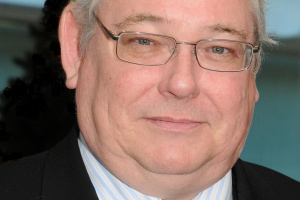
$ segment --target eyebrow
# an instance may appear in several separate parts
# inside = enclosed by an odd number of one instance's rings
[[[235,35],[245,40],[247,39],[247,35],[244,30],[241,30],[241,31],[234,28],[229,25],[224,25],[219,24],[215,25],[209,26],[209,30],[210,29],[216,32],[227,33],[232,34],[230,35]]]
[[[162,22],[166,22],[167,20],[161,17],[148,14],[139,13],[134,15],[126,17],[123,21],[119,22],[120,23],[113,24],[114,27],[120,30],[124,29],[129,26],[135,24],[145,22],[157,23]]]
[[[162,17],[153,15],[151,14],[138,13],[127,17],[122,21],[112,25],[119,30],[123,30],[127,28],[128,26],[133,25],[139,23],[147,22],[154,23],[168,22],[168,20]],[[216,24],[216,25],[209,26],[208,28],[215,32],[228,33],[232,35],[235,35],[239,37],[244,40],[248,39],[247,38],[247,35],[244,30],[238,30],[229,25]]]

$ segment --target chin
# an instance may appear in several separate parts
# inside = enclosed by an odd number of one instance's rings
[[[160,154],[153,158],[152,163],[148,163],[143,167],[147,167],[149,171],[154,172],[152,173],[171,175],[179,175],[190,174],[194,172],[201,167],[204,162],[205,164],[205,161],[200,160],[198,156],[197,159],[193,157],[189,157],[189,155],[181,152],[182,153],[176,153],[171,154],[170,152],[164,155],[162,151],[161,154]]]

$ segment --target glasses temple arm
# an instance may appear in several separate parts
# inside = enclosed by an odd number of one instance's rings
[[[260,49],[260,45],[256,45],[258,46],[254,46],[253,51],[253,53],[258,53]]]
[[[108,30],[102,23],[93,11],[93,14],[97,22],[104,30],[110,38],[114,40],[118,40],[119,37],[117,37]]]

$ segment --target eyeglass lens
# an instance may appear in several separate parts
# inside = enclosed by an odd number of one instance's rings
[[[170,37],[152,34],[134,33],[121,33],[117,45],[117,56],[124,61],[142,65],[161,65],[166,63],[170,59],[176,48],[176,41]],[[250,64],[253,51],[253,47],[249,44],[240,42],[224,40],[203,40],[196,44],[196,53],[198,61],[201,67],[212,70],[221,71],[240,71],[246,69]]]

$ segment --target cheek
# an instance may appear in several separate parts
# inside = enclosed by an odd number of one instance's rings
[[[157,89],[156,85],[158,84],[158,80],[161,69],[153,67],[152,68],[129,64],[123,62],[121,63],[117,61],[117,64],[112,64],[109,68],[106,73],[110,75],[108,82],[103,90],[105,90],[111,110],[111,115],[117,115],[114,117],[120,117],[120,115],[124,114],[132,115],[140,109],[137,108],[141,106],[145,107],[144,103],[150,101],[150,99],[153,99],[153,95]],[[116,69],[116,66],[121,67]],[[119,110],[116,112],[117,108]]]
[[[145,94],[150,90],[151,90],[152,86],[149,82],[151,79],[149,72],[150,71],[146,69],[142,69],[138,68],[139,66],[137,67],[133,67],[137,69],[134,69],[130,70],[130,68],[121,72],[114,74],[113,80],[111,80],[112,84],[113,93],[115,100],[117,100],[124,103],[125,104],[130,104],[136,102],[139,98]]]
[[[210,88],[209,96],[211,97],[211,100],[223,117],[223,118],[228,120],[231,118],[236,118],[241,117],[238,115],[243,115],[248,109],[249,102],[252,101],[252,96],[251,91],[253,90],[249,79],[246,72],[242,75],[235,73],[231,74],[221,74],[221,77],[217,77],[214,81],[210,81],[214,83],[213,89]]]
[[[255,93],[256,89],[255,87],[254,78],[251,78],[246,72],[243,74],[223,74],[223,77],[217,77],[214,87],[210,91],[209,96],[211,101],[214,106],[215,110],[218,114],[217,118],[212,119],[212,126],[215,131],[215,142],[217,143],[216,147],[220,147],[218,151],[223,151],[225,146],[227,146],[225,149],[231,151],[238,147],[240,143],[244,143],[251,123],[255,100]]]
[[[140,106],[145,106],[142,102],[147,102],[146,100],[151,98],[151,94],[155,89],[155,79],[157,73],[158,75],[157,69],[151,68],[146,68],[142,66],[128,64],[121,61],[112,59],[109,63],[102,62],[98,69],[97,76],[95,95],[93,102],[94,113],[96,118],[95,123],[99,122],[103,124],[108,124],[107,128],[117,130],[120,132],[131,129],[140,114]]]

